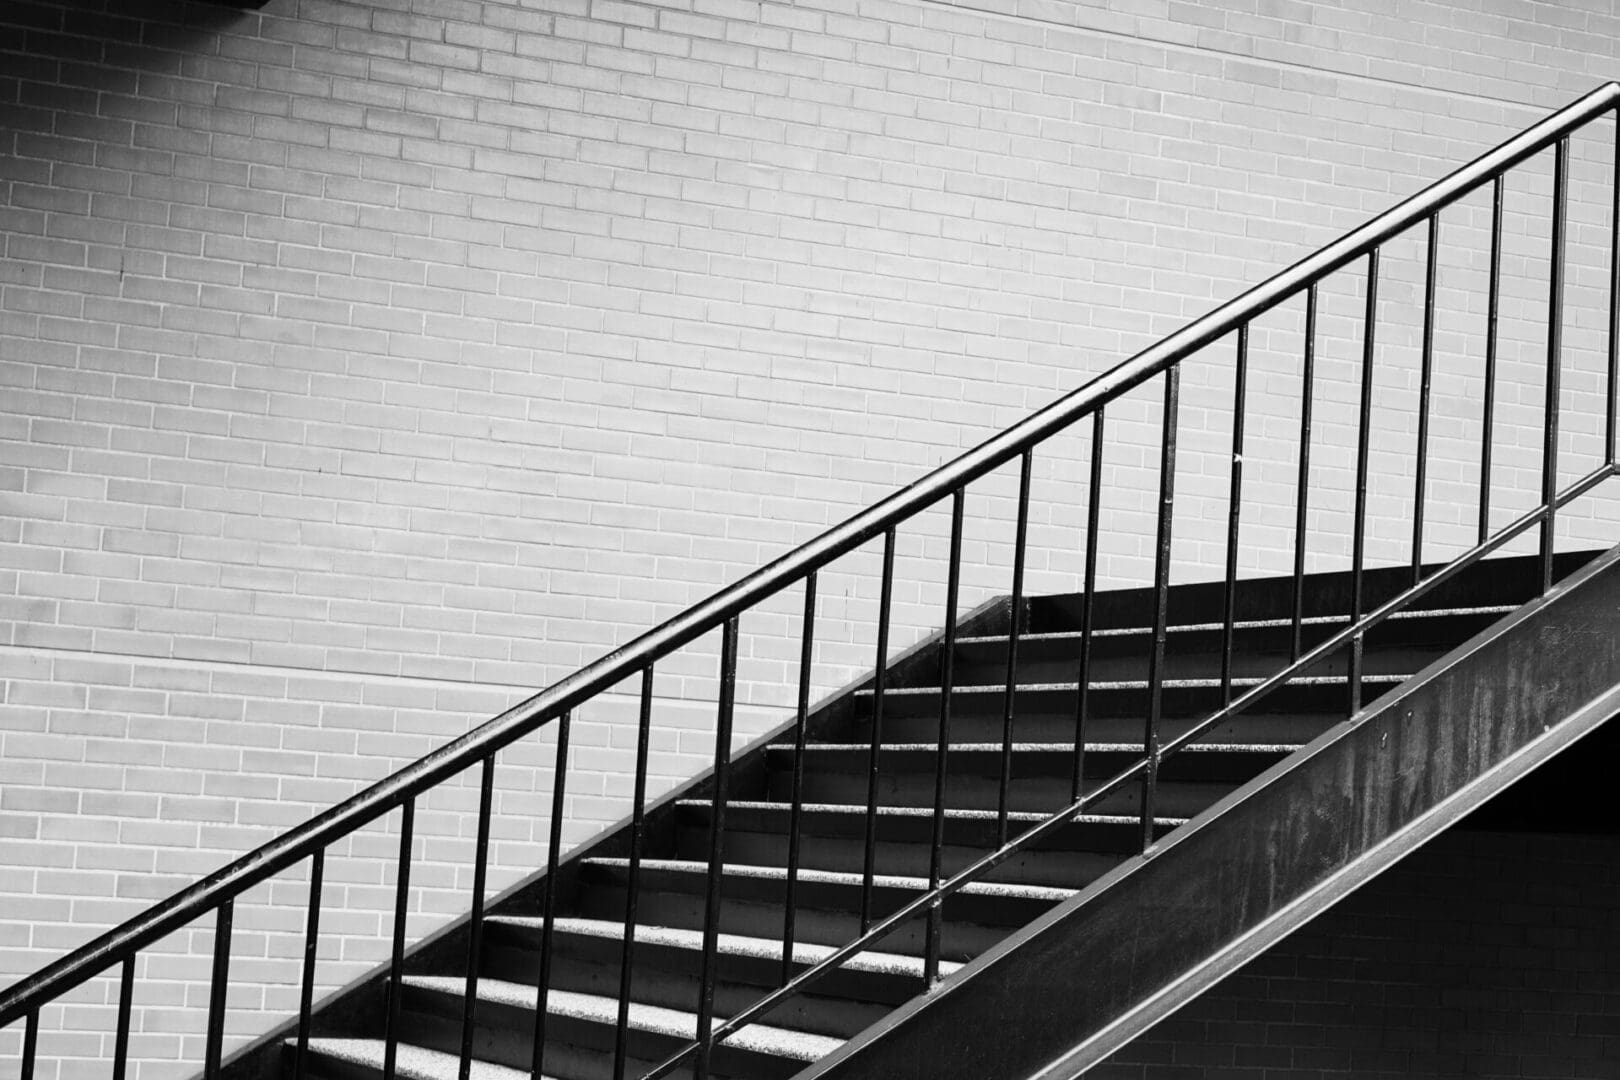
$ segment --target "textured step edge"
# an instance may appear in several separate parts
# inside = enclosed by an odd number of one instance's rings
[[[840,1047],[845,1040],[762,1024],[748,1024],[720,1041],[729,1048],[805,1062],[816,1061]],[[547,995],[547,1014],[616,1027],[621,1003],[616,997],[553,989]],[[633,1030],[689,1041],[696,1037],[698,1017],[694,1013],[631,1001],[627,1020]],[[480,978],[477,984],[478,1001],[502,1004],[531,1012],[537,1008],[538,988],[496,979]],[[407,975],[402,979],[406,986],[459,997],[465,993],[465,979],[451,976]]]
[[[838,966],[844,970],[865,973],[922,977],[924,964],[921,958],[875,951],[859,952]],[[781,963],[783,948],[780,940],[725,933],[718,934],[717,950],[722,954]],[[698,951],[703,947],[703,933],[697,930],[645,925],[636,925],[635,943]],[[621,922],[573,917],[559,917],[554,920],[554,931],[617,941],[623,941],[624,926]],[[795,942],[792,960],[807,965],[817,963],[837,950],[832,946]],[[493,916],[487,922],[537,930],[543,927],[544,919],[537,916]],[[948,974],[963,966],[957,962],[940,960],[941,973]]]
[[[992,882],[975,882],[964,885],[958,892],[967,895],[1059,902],[1075,895],[1079,890],[1058,887]],[[830,884],[860,886],[864,881],[864,875],[859,873],[813,869],[799,869],[798,880],[801,884]],[[722,870],[727,876],[786,881],[786,868],[740,864],[725,864]],[[708,863],[686,860],[642,859],[641,869],[691,873],[707,877]],[[874,876],[874,886],[927,891],[929,884],[926,878],[879,874]],[[619,869],[628,869],[629,859],[595,857],[584,860],[587,864]]]
[[[865,815],[868,808],[862,804],[803,802],[800,809],[807,813]],[[1072,821],[1077,824],[1110,825],[1140,825],[1139,815],[1079,814]],[[729,800],[726,805],[730,809],[789,812],[792,804],[788,802],[745,800]],[[998,811],[990,809],[946,808],[945,813],[946,820],[998,820]],[[875,809],[880,816],[931,818],[934,812],[930,807],[895,806],[882,805]],[[1037,824],[1053,815],[1043,812],[1009,810],[1007,816],[1010,822]],[[676,802],[680,807],[708,810],[713,806],[706,800],[686,799]],[[1168,828],[1185,824],[1187,817],[1155,817],[1155,823]],[[863,749],[869,749],[869,744],[863,744]]]
[[[456,1080],[459,1074],[459,1056],[402,1042],[396,1044],[396,1080]],[[386,1047],[383,1039],[324,1038],[310,1038],[308,1045],[310,1052],[351,1064],[374,1069],[381,1073],[384,1067]],[[525,1070],[520,1070],[474,1058],[471,1062],[471,1080],[530,1080],[531,1074]],[[295,1040],[288,1040],[288,1045],[295,1045]]]
[[[1159,684],[1163,689],[1220,689],[1224,684],[1219,677],[1164,679]],[[1348,678],[1342,675],[1320,676],[1295,676],[1285,682],[1288,687],[1315,686],[1346,686]],[[1015,688],[1019,693],[1038,692],[1078,692],[1079,682],[1049,682],[1045,683],[1016,683]],[[1152,684],[1147,680],[1091,681],[1091,692],[1113,690],[1148,690]],[[884,698],[939,694],[942,688],[938,686],[886,687]],[[952,691],[955,695],[977,694],[1005,694],[1006,683],[994,684],[953,686]],[[1397,685],[1412,677],[1413,673],[1397,674],[1366,674],[1362,678],[1363,685],[1372,684]],[[1233,678],[1230,683],[1234,689],[1258,686],[1274,676],[1243,676]],[[874,692],[870,687],[855,691],[855,697],[870,698]]]
[[[1441,618],[1471,615],[1503,615],[1516,610],[1516,605],[1484,605],[1475,607],[1392,612],[1384,621],[1411,621],[1430,618]],[[1045,641],[1079,640],[1084,632],[1076,630],[1018,634],[1019,643]],[[1093,639],[1109,637],[1144,636],[1153,634],[1152,626],[1096,628],[1092,631]],[[1293,626],[1292,618],[1240,620],[1234,623],[1234,630],[1272,629]],[[1171,634],[1225,630],[1225,622],[1170,624],[1165,630]],[[1348,616],[1310,616],[1301,620],[1301,626],[1348,625]],[[1008,634],[963,636],[956,639],[958,645],[1007,641]]]

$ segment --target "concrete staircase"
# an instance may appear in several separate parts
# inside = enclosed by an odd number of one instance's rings
[[[946,876],[997,846],[1002,769],[1007,768],[1007,827],[1013,836],[1071,801],[1077,774],[1088,791],[1141,755],[1152,607],[1148,590],[1128,590],[1095,597],[1082,755],[1076,751],[1082,597],[1032,598],[1020,613],[995,604],[958,628],[946,764],[943,870]],[[649,809],[641,863],[624,1075],[637,1077],[694,1037],[713,805],[701,778]],[[873,693],[869,683],[816,709],[803,755],[801,826],[792,970],[801,970],[862,931],[867,798],[873,739]],[[727,1017],[780,985],[795,748],[790,735],[767,739],[736,757],[725,812],[716,1017]],[[624,827],[579,850],[560,869],[543,1067],[545,1076],[578,1080],[613,1078],[629,868]],[[1134,783],[1040,844],[1009,859],[944,903],[941,974],[948,989],[962,967],[1130,860],[1141,860],[1140,791]],[[940,726],[940,645],[937,641],[891,666],[882,705],[869,919],[881,918],[928,887]],[[714,1076],[777,1079],[801,1074],[923,992],[923,927],[920,918],[722,1044],[713,1060]],[[1164,763],[1158,786],[1155,835],[1167,835],[1347,719],[1346,657],[1335,654],[1266,700],[1261,710],[1228,721]],[[1366,637],[1362,701],[1370,703],[1533,598],[1538,578],[1534,559],[1484,561],[1372,630]],[[536,880],[488,912],[483,929],[472,1076],[506,1079],[530,1075],[542,927]],[[1292,579],[1245,581],[1236,589],[1231,684],[1239,689],[1289,664],[1297,636],[1306,649],[1346,625],[1348,575],[1306,577],[1296,630]],[[451,932],[406,960],[396,1077],[456,1077],[465,1001],[464,939]],[[1172,737],[1223,704],[1224,597],[1220,585],[1190,585],[1170,591],[1163,733]],[[384,1076],[385,972],[317,1012],[305,1075],[335,1080]],[[290,1042],[283,1031],[227,1063],[227,1077],[292,1077]],[[1004,708],[1008,636],[1015,615],[1019,634],[1013,720],[1005,746]],[[1366,574],[1371,601],[1407,586],[1407,571]],[[1588,558],[1561,558],[1562,573]]]

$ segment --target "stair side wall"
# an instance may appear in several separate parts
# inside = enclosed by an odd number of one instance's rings
[[[1384,877],[1301,929],[1088,1073],[1084,1080],[1138,1080],[1171,1075],[1181,1080],[1255,1080],[1280,1072],[1304,1080],[1344,1076],[1419,1080],[1461,1075],[1497,1080],[1549,1075],[1604,1075],[1620,1057],[1614,1034],[1620,1021],[1612,961],[1620,949],[1620,912],[1614,887],[1620,843],[1615,837],[1457,830],[1409,857]]]

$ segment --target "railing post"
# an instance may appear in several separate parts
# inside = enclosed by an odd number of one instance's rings
[[[1022,614],[1027,532],[1032,468],[1032,451],[1026,450],[1021,458],[1020,481],[1015,534],[1014,556],[1006,660],[1006,678],[1003,708],[1003,734],[998,803],[997,832],[997,847],[1003,846],[1007,842],[1017,668],[1018,644]]]
[[[1363,581],[1366,523],[1366,503],[1370,447],[1370,433],[1375,351],[1379,260],[1380,250],[1374,247],[1368,256],[1363,351],[1359,413],[1354,516],[1353,520],[1350,622],[1353,626],[1360,622],[1364,602]],[[1364,634],[1357,632],[1352,636],[1347,674],[1349,714],[1354,715],[1361,707]]]
[[[1489,537],[1489,528],[1492,452],[1498,336],[1504,190],[1505,176],[1499,175],[1494,178],[1492,188],[1492,217],[1488,283],[1486,345],[1482,415],[1482,436],[1478,530],[1478,544],[1484,544]]]
[[[1616,462],[1617,391],[1620,380],[1620,108],[1614,111],[1615,131],[1611,193],[1608,339],[1607,346],[1607,374],[1605,404],[1605,463],[1613,467]]]
[[[875,875],[878,788],[879,784],[884,701],[886,686],[896,538],[896,531],[891,527],[884,535],[876,651],[872,696],[866,814],[864,824],[863,871],[859,918],[860,932],[864,934],[870,927]]]
[[[1417,450],[1415,468],[1411,582],[1415,586],[1421,579],[1430,415],[1440,218],[1437,211],[1429,218],[1425,282],[1424,319],[1422,333]]]
[[[806,576],[795,731],[783,937],[782,981],[785,985],[792,976],[796,926],[796,894],[799,871],[803,800],[804,765],[814,649],[814,626],[816,607],[817,575],[813,572]],[[874,695],[874,711],[878,701]]]
[[[1549,319],[1547,343],[1547,364],[1545,380],[1544,443],[1542,479],[1542,502],[1544,513],[1541,526],[1540,579],[1542,594],[1552,586],[1557,502],[1558,414],[1561,377],[1561,349],[1563,326],[1563,291],[1569,138],[1565,136],[1557,141],[1555,153],[1552,229],[1549,280]]]
[[[112,1080],[126,1080],[132,1002],[134,990],[135,953],[125,957],[121,967],[119,1002],[116,1025]]]
[[[944,631],[941,658],[941,692],[930,861],[929,891],[937,890],[941,878],[942,856],[945,833],[945,798],[954,671],[957,611],[960,581],[965,488],[959,487],[952,492],[952,501]],[[938,978],[943,916],[941,901],[928,906],[925,935],[924,990],[930,989]]]
[[[1086,733],[1088,716],[1098,544],[1104,427],[1104,410],[1100,406],[1094,414],[1090,456],[1084,574],[1081,617],[1081,636],[1077,678],[1077,694],[1075,720],[1075,741],[1071,803],[1079,801],[1083,790]]]
[[[1236,619],[1235,602],[1242,493],[1246,387],[1249,341],[1249,323],[1239,326],[1236,348],[1232,440],[1223,617],[1221,680],[1222,704],[1230,704],[1232,692],[1233,660]]]
[[[33,1080],[37,1053],[38,1029],[38,1007],[29,1010],[26,1015],[20,1066],[19,1080]]]
[[[226,1013],[234,899],[226,899],[216,910],[215,936],[211,975],[204,1064],[204,1080],[217,1080],[220,1070]]]
[[[697,1057],[694,1068],[694,1080],[707,1080],[712,1065],[713,1041],[712,1033],[715,983],[717,975],[716,958],[721,914],[724,822],[729,774],[730,746],[734,709],[739,623],[737,615],[732,615],[724,624],[721,656],[711,815],[711,840],[705,908],[702,962],[696,1028]]]
[[[623,1080],[626,1066],[629,1018],[632,990],[634,945],[638,913],[640,867],[645,839],[645,802],[650,736],[650,723],[654,682],[654,668],[650,665],[642,671],[638,725],[631,833],[627,875],[625,922],[619,988],[619,1004],[615,1035],[613,1080]],[[541,1067],[537,1061],[531,1073],[534,1080],[541,1080]],[[537,1036],[536,1045],[543,1051],[543,1039]],[[549,986],[549,971],[545,982]]]
[[[1292,599],[1292,626],[1290,663],[1297,661],[1301,655],[1304,612],[1304,582],[1310,466],[1310,446],[1312,434],[1312,408],[1318,286],[1314,283],[1307,288],[1302,373],[1300,444],[1297,478]]]
[[[1620,389],[1620,107],[1615,112],[1614,172],[1609,178],[1609,382],[1604,398],[1604,465],[1615,465],[1615,392]]]
[[[402,804],[398,863],[396,873],[395,907],[392,934],[390,969],[386,1009],[383,1080],[395,1080],[400,1017],[404,987],[402,983],[404,946],[408,909],[410,871],[414,824],[414,798],[408,798]]]
[[[305,1072],[313,996],[314,976],[319,944],[319,925],[324,866],[324,848],[319,848],[312,854],[310,862],[310,877],[299,1013],[294,1066],[294,1080],[302,1080]]]
[[[531,1059],[531,1074],[537,1080],[543,1076],[553,951],[557,874],[566,802],[566,788],[571,712],[565,711],[558,718],[558,741],[555,757],[551,812],[548,840],[547,871],[543,887],[541,956],[536,985],[536,1017]]]
[[[1153,635],[1150,658],[1148,686],[1149,699],[1143,739],[1145,764],[1142,782],[1140,851],[1146,852],[1154,842],[1156,789],[1160,760],[1160,727],[1162,716],[1174,502],[1174,488],[1178,430],[1180,364],[1172,366],[1165,371],[1157,527],[1153,597]]]
[[[470,1080],[478,992],[483,912],[491,813],[494,769],[494,753],[481,760],[479,810],[475,843],[472,907],[469,919],[466,970],[458,1080]]]

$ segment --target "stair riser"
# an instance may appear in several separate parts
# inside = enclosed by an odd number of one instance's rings
[[[1088,852],[1047,851],[1014,856],[983,877],[985,881],[1012,882],[1079,889],[1111,869],[1125,856]],[[859,873],[864,871],[864,849],[860,841],[808,836],[801,841],[800,867]],[[787,866],[787,841],[783,835],[728,830],[725,840],[727,859],[754,865]],[[880,842],[875,849],[876,873],[909,876],[929,875],[931,847],[926,843],[900,844]],[[943,873],[948,877],[988,854],[986,847],[945,846],[942,850]],[[680,841],[683,850],[693,853],[706,850],[707,830],[683,830]]]
[[[1288,755],[1286,750],[1269,751],[1186,749],[1164,760],[1160,767],[1160,780],[1243,782]],[[1013,784],[1060,778],[1072,781],[1075,756],[1071,747],[1052,747],[1047,744],[1037,748],[1014,745],[1009,757],[1010,777]],[[880,784],[914,776],[926,776],[931,797],[938,755],[934,747],[917,748],[880,747],[878,766]],[[805,783],[826,774],[866,776],[870,763],[870,750],[809,748],[804,756]],[[952,748],[947,763],[947,793],[952,778],[999,781],[1004,759],[1000,749],[966,749]],[[1107,779],[1134,765],[1144,754],[1138,745],[1129,750],[1087,748],[1083,772],[1088,779]],[[772,771],[769,787],[775,797],[783,785],[791,798],[792,751],[773,748],[769,755]],[[856,805],[866,804],[864,786]]]
[[[335,1059],[320,1055],[311,1055],[307,1061],[303,1080],[383,1080],[384,1073],[381,1069]],[[285,1057],[289,1063],[285,1067],[285,1075],[290,1078],[294,1076],[290,1052]]]
[[[883,975],[845,972],[831,987],[819,988],[817,996],[800,995],[763,1022],[843,1038],[851,1037],[916,992],[916,980],[888,979],[890,985],[863,989],[863,982],[880,983]],[[638,941],[634,954],[632,997],[637,1002],[688,1011],[694,1010],[700,984],[701,952],[694,949],[674,949]],[[552,987],[617,998],[622,957],[622,942],[598,937],[559,934],[554,939]],[[780,962],[719,953],[715,1008],[724,1015],[741,1010],[780,985]],[[540,932],[491,924],[482,971],[491,976],[516,982],[533,981],[538,973]]]
[[[947,918],[942,930],[942,957],[963,962],[992,946],[1014,927],[1021,926],[1050,908],[1050,903],[1021,899],[955,896],[946,906]],[[795,924],[798,941],[841,947],[860,933],[858,916],[859,888],[839,885],[834,907],[828,905],[825,885],[812,886],[801,882],[796,893],[799,900]],[[727,899],[721,905],[720,932],[771,938],[782,933],[784,906],[780,887],[775,898],[749,900]],[[694,893],[644,889],[638,898],[643,920],[650,924],[695,929],[704,927],[704,898]],[[874,948],[914,956],[922,954],[921,922],[897,929]],[[623,886],[595,883],[583,891],[582,901],[605,905],[595,910],[623,910]],[[874,916],[881,917],[918,894],[907,890],[876,889],[874,897]]]
[[[1347,718],[1342,703],[1335,710],[1318,713],[1267,713],[1237,716],[1218,725],[1199,741],[1302,745]],[[1013,741],[1074,744],[1076,725],[1072,699],[1065,711],[1044,715],[1030,715],[1021,705],[1013,720]],[[882,731],[885,743],[917,742],[930,744],[938,739],[937,697],[933,712],[894,716],[886,709]],[[1111,716],[1088,715],[1085,727],[1087,742],[1133,743],[1141,741],[1144,725],[1141,715]],[[949,733],[954,742],[1001,743],[1004,731],[1003,719],[999,712],[992,715],[964,716],[953,710]],[[1198,721],[1167,716],[1161,723],[1161,735],[1166,740],[1177,737]],[[850,728],[849,742],[870,739],[870,723],[862,720]]]
[[[1079,643],[1073,640],[1020,642],[1018,662],[1019,680],[1024,683],[1073,682],[1078,678]],[[1136,639],[1121,643],[1106,638],[1108,648],[1094,648],[1090,668],[1092,681],[1144,680],[1148,677],[1150,641]],[[991,644],[974,643],[961,646],[953,673],[958,685],[993,685],[1006,683],[1006,646],[1004,641]],[[1446,650],[1436,646],[1416,646],[1366,651],[1363,672],[1369,675],[1410,673],[1421,669]],[[1218,641],[1211,648],[1192,653],[1167,654],[1165,673],[1167,679],[1220,678],[1223,669]],[[1286,642],[1273,651],[1242,650],[1233,652],[1233,678],[1269,677],[1290,664]],[[1348,666],[1342,651],[1304,669],[1305,676],[1344,676]],[[938,685],[937,677],[928,683],[920,681],[897,685]]]
[[[1234,783],[1172,781],[1161,778],[1157,786],[1154,814],[1190,818],[1238,786]],[[1008,793],[1009,810],[1052,813],[1071,803],[1072,781],[1048,776],[1011,784]],[[880,805],[932,807],[936,799],[933,774],[885,774],[879,779],[878,798]],[[945,802],[948,807],[970,809],[997,809],[999,804],[999,782],[983,777],[947,776]],[[805,776],[805,798],[822,802],[865,801],[868,785],[864,776],[818,773]],[[1140,814],[1139,783],[1132,783],[1087,810],[1099,814]],[[788,778],[778,777],[771,793],[773,798],[785,798],[788,792]]]
[[[1112,821],[1084,820],[1070,823],[1042,840],[1037,850],[1062,852],[1135,853],[1138,843],[1138,822],[1122,820]],[[807,843],[813,837],[831,843],[864,844],[866,832],[864,800],[836,811],[805,809],[798,830]],[[728,836],[735,832],[753,832],[785,837],[792,823],[788,803],[773,803],[759,808],[730,805],[726,815]],[[898,844],[932,843],[933,829],[932,813],[893,814],[880,812],[875,833],[879,843]],[[997,827],[993,816],[966,818],[947,815],[944,832],[945,843],[958,847],[990,849],[998,844]],[[706,835],[711,815],[707,806],[684,806],[678,815],[680,829]],[[1035,823],[1014,818],[1009,821],[1009,831],[1015,834]]]
[[[1539,568],[1533,558],[1494,560],[1435,589],[1410,606],[1414,610],[1443,610],[1477,606],[1520,605],[1538,594]],[[1291,618],[1295,602],[1292,577],[1239,580],[1236,595],[1236,617],[1241,621]],[[1167,613],[1171,624],[1217,621],[1224,609],[1224,581],[1172,586]],[[1093,625],[1100,627],[1131,627],[1151,624],[1153,606],[1150,588],[1097,593]],[[1350,573],[1341,571],[1312,575],[1304,581],[1304,616],[1341,616],[1350,609]],[[1030,632],[1071,630],[1080,625],[1083,598],[1079,593],[1031,598],[1025,625]],[[1370,611],[1411,584],[1410,569],[1390,567],[1363,572],[1363,611]],[[1554,557],[1554,578],[1560,578],[1593,558],[1592,552],[1567,552]],[[1437,563],[1422,567],[1425,578],[1440,568]]]
[[[551,1014],[547,1021],[546,1074],[563,1080],[611,1080],[615,1033],[613,1025]],[[535,1021],[532,1011],[480,999],[475,1011],[474,1056],[514,1068],[527,1069],[531,1064]],[[462,998],[454,995],[408,988],[404,996],[406,1029],[418,1045],[458,1054],[462,1028]],[[803,1067],[800,1062],[720,1046],[715,1052],[715,1070],[719,1075],[784,1080]],[[646,1067],[662,1060],[685,1045],[682,1039],[631,1029],[627,1043],[628,1055]]]
[[[1282,686],[1267,695],[1249,712],[1279,714],[1347,714],[1349,690],[1342,682]],[[1068,719],[1071,724],[1077,708],[1078,692],[1074,687],[1031,687],[1018,690],[1014,698],[1015,738],[1019,719]],[[1161,691],[1163,717],[1202,720],[1224,705],[1220,686],[1164,686]],[[1150,701],[1147,687],[1111,688],[1094,687],[1087,695],[1088,717],[1144,717]],[[993,720],[998,726],[1006,710],[1004,689],[979,687],[964,689],[959,686],[952,694],[951,721]],[[939,689],[886,693],[883,702],[884,737],[891,738],[889,721],[917,717],[933,718],[937,729],[940,706]],[[868,727],[873,695],[864,691],[856,696],[856,731]],[[1362,698],[1364,705],[1392,688],[1392,682],[1364,683]],[[1246,687],[1234,687],[1234,698],[1244,692]]]

